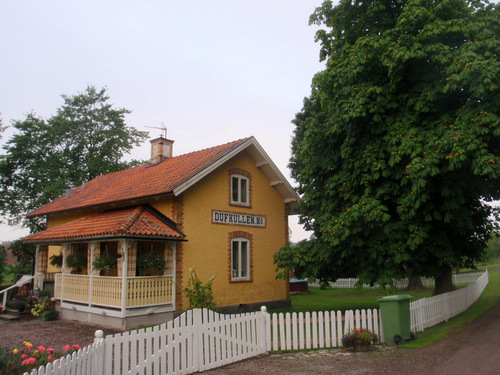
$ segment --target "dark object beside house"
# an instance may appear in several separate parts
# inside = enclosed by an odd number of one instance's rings
[[[290,279],[290,293],[309,293],[308,286],[308,280],[306,279],[299,280],[297,279]]]

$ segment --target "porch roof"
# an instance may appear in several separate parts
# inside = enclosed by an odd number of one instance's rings
[[[174,222],[153,208],[148,206],[137,206],[118,210],[87,216],[68,223],[33,234],[22,239],[25,243],[60,243],[70,241],[77,241],[110,238],[135,238],[168,239],[181,241],[185,239],[185,235],[179,230]]]

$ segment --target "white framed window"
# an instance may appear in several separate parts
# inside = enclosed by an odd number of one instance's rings
[[[249,180],[247,177],[240,175],[231,175],[231,204],[233,204],[249,206]]]
[[[231,280],[235,281],[246,280],[250,280],[250,241],[245,238],[235,238],[231,240]]]

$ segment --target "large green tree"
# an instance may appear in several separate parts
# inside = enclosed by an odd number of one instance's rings
[[[305,99],[302,111],[296,115],[290,166],[302,198],[298,208],[303,225],[314,232],[314,239],[293,248],[283,248],[275,257],[277,265],[287,271],[293,268],[298,275],[332,279],[355,273],[366,283],[391,283],[391,278],[403,277],[409,273],[436,278],[436,291],[440,293],[451,289],[451,267],[471,263],[480,257],[494,225],[492,220],[495,210],[487,203],[500,198],[500,38],[500,8],[479,0],[413,0],[367,1],[342,0],[335,6],[328,0],[311,15],[312,22],[325,26],[316,35],[321,44],[321,58],[326,60],[326,68],[314,76],[311,95]]]
[[[25,120],[13,121],[11,125],[17,131],[4,147],[5,153],[0,161],[0,205],[1,213],[9,218],[10,223],[21,223],[35,231],[43,229],[44,222],[39,219],[25,220],[25,214],[47,203],[63,194],[68,187],[75,187],[102,174],[120,170],[137,164],[137,161],[126,162],[122,160],[123,156],[146,139],[147,134],[125,124],[125,115],[131,112],[122,108],[116,108],[111,104],[105,88],[99,89],[89,85],[85,91],[72,96],[62,95],[64,103],[57,111],[55,115],[46,120],[32,113],[27,114]]]

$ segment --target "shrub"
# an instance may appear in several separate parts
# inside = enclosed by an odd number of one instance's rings
[[[212,286],[213,280],[215,279],[215,275],[210,278],[206,285],[204,285],[197,275],[196,272],[195,267],[189,268],[190,274],[188,285],[184,290],[185,293],[189,300],[190,304],[190,308],[207,308],[212,309],[216,306],[213,295]]]
[[[21,375],[25,372],[21,365],[21,358],[2,348],[0,348],[0,374]]]

